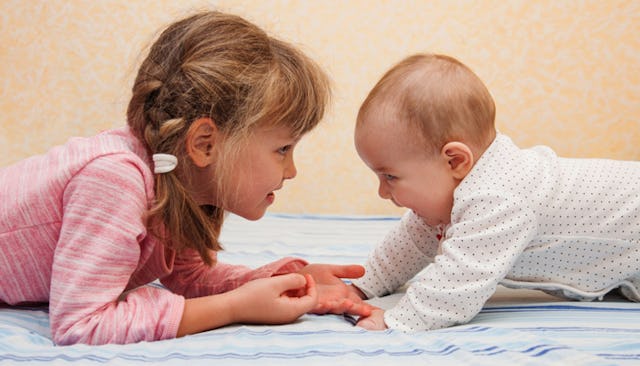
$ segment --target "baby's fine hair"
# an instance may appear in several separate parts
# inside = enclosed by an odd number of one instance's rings
[[[370,119],[385,119],[391,123],[407,123],[409,128],[423,139],[417,143],[424,143],[429,149],[429,153],[437,153],[449,141],[461,141],[483,150],[489,145],[495,136],[495,104],[487,88],[475,73],[453,57],[435,54],[416,54],[406,58],[391,68],[372,89],[361,106],[357,119],[358,127]]]
[[[180,179],[188,179],[189,166],[193,166],[186,152],[185,141],[187,131],[194,120],[204,117],[212,119],[219,131],[226,137],[221,162],[216,168],[216,175],[221,181],[216,185],[224,188],[224,177],[231,173],[234,155],[257,126],[288,127],[296,138],[314,128],[322,118],[330,95],[329,81],[323,71],[308,57],[291,45],[270,36],[257,26],[240,17],[215,11],[199,13],[173,23],[156,40],[140,67],[132,89],[132,96],[127,111],[128,124],[137,138],[144,142],[150,153],[168,153],[178,157],[180,163],[175,171],[155,176],[155,204],[147,214],[147,225],[153,235],[175,250],[190,248],[197,250],[206,263],[212,264],[210,250],[221,250],[218,239],[224,215],[223,209],[217,207],[206,209],[200,208],[187,192]]]

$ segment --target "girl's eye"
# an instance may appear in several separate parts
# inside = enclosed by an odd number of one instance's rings
[[[291,149],[291,145],[287,145],[278,149],[278,153],[285,155]]]
[[[383,178],[387,181],[392,181],[398,178],[394,176],[389,174],[382,174]]]

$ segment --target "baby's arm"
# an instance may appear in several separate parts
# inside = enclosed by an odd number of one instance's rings
[[[317,304],[317,293],[314,280],[310,275],[289,274],[280,276],[259,279],[251,281],[229,292],[186,300],[183,315],[178,330],[177,336],[181,336],[204,331],[235,323],[280,324],[291,322],[312,309]],[[299,296],[290,295],[291,293],[303,291]]]
[[[440,232],[438,228],[428,226],[417,216],[409,210],[402,218],[398,225],[391,229],[385,237],[374,249],[369,255],[365,264],[366,274],[361,278],[353,282],[364,294],[370,297],[387,295],[395,291],[431,263],[437,252],[440,239]]]
[[[452,224],[448,229],[442,247],[442,252],[409,287],[406,293],[396,306],[385,311],[384,318],[387,325],[391,328],[410,331],[438,329],[467,322],[479,312],[486,301],[495,291],[496,286],[508,273],[526,246],[535,235],[537,225],[535,215],[527,206],[520,203],[517,199],[499,192],[478,192],[459,200],[454,213]]]
[[[376,259],[382,257],[384,261],[386,251],[390,250],[399,252],[402,256],[411,260],[413,264],[407,272],[406,268],[390,269],[395,274],[400,273],[402,277],[393,279],[397,283],[397,287],[403,284],[428,263],[437,250],[438,238],[436,229],[427,227],[420,219],[409,213],[403,219],[399,225],[387,235],[385,239],[377,249],[378,256],[372,255],[367,263],[368,267],[372,272],[367,274],[362,266],[354,265],[337,266],[333,265],[311,264],[302,269],[299,273],[308,273],[313,275],[315,280],[318,284],[319,301],[313,312],[319,314],[331,313],[336,314],[346,313],[363,317],[369,317],[376,308],[365,302],[368,297],[367,293],[359,288],[360,283],[365,284],[370,283],[381,284],[375,273],[379,264]],[[341,278],[359,278],[364,275],[365,279],[349,285],[345,284]],[[397,244],[396,238],[405,236],[409,238],[403,245],[409,247],[405,250]],[[368,290],[369,295],[384,295],[383,291],[375,291]],[[372,315],[379,316],[382,311]],[[386,288],[390,288],[395,285],[387,285]],[[416,245],[420,246],[419,250]]]

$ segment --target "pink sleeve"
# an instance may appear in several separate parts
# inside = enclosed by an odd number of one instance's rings
[[[92,161],[72,179],[65,190],[63,201],[63,220],[52,269],[50,300],[50,315],[52,335],[55,343],[62,345],[78,343],[98,344],[113,343],[127,343],[156,340],[175,337],[184,310],[184,298],[161,288],[144,286],[122,294],[137,267],[141,251],[139,240],[147,235],[141,217],[146,208],[147,200],[142,168],[125,154],[103,157]]]
[[[217,263],[211,267],[204,264],[197,252],[193,250],[186,250],[176,257],[173,271],[171,275],[161,279],[162,283],[174,292],[181,294],[188,298],[198,297],[230,291],[251,280],[295,272],[307,265],[306,261],[294,258],[284,258],[252,270],[246,266]]]

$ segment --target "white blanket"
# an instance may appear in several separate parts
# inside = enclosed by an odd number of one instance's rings
[[[0,365],[68,364],[87,365],[99,364],[224,365],[399,365],[403,364],[472,365],[629,365],[640,363],[640,305],[611,297],[602,302],[583,303],[563,301],[538,291],[505,289],[501,287],[485,306],[482,312],[467,324],[430,332],[406,333],[392,330],[371,332],[355,327],[345,317],[334,315],[305,315],[293,324],[278,326],[235,325],[178,339],[125,345],[88,346],[78,345],[63,347],[54,346],[51,340],[47,307],[0,307]],[[218,256],[221,261],[256,267],[284,256],[299,256],[311,262],[338,263],[363,263],[370,249],[399,218],[393,217],[282,215],[270,214],[255,223],[230,215],[225,225],[221,239],[226,250]],[[382,307],[392,306],[400,294],[371,301]]]

